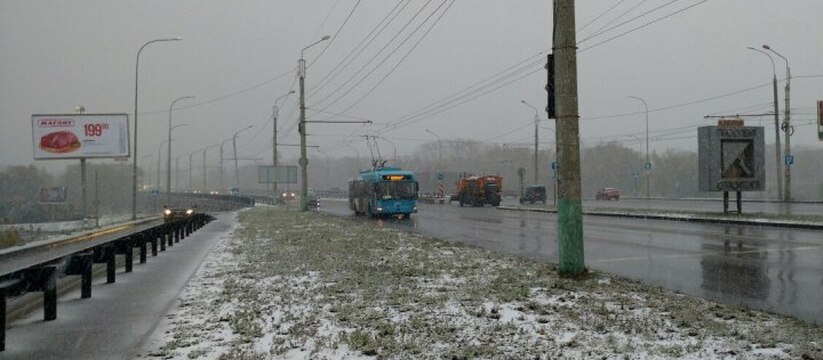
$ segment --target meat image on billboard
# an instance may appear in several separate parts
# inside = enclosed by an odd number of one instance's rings
[[[129,157],[129,137],[128,114],[54,114],[52,115],[32,115],[32,131],[35,160],[53,159],[124,157]]]

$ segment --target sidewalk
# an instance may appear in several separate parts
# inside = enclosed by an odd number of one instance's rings
[[[619,210],[603,209],[593,209],[589,210],[583,209],[583,215],[631,218],[655,220],[684,221],[689,222],[710,223],[734,225],[762,226],[783,227],[817,230],[823,230],[823,217],[802,216],[792,219],[785,215],[761,214],[730,214],[653,209],[623,209]],[[499,210],[540,212],[549,213],[557,213],[556,209],[544,207],[514,206],[498,206]]]
[[[823,358],[822,328],[778,315],[718,304],[647,286],[606,274],[595,273],[578,280],[558,278],[552,265],[497,254],[489,251],[382,228],[379,221],[352,221],[320,214],[259,208],[239,213],[239,225],[234,232],[216,247],[180,296],[180,306],[168,316],[168,325],[157,331],[163,341],[142,353],[142,357],[181,359],[216,358],[313,359],[430,358],[469,359],[480,358],[579,359],[602,358],[705,359],[741,358],[758,359]]]

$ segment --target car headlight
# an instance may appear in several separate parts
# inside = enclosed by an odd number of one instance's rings
[[[164,212],[165,215],[171,215],[172,211],[168,209],[167,208]]]
[[[189,215],[193,214],[194,210],[192,209],[187,209],[186,212],[187,215]]]

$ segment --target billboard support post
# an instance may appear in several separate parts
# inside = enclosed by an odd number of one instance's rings
[[[81,193],[82,213],[82,217],[85,222],[87,215],[87,193],[86,170],[86,158],[80,158]]]

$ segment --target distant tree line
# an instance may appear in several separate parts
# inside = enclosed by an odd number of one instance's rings
[[[82,218],[82,195],[79,163],[67,166],[60,174],[52,174],[34,165],[22,166],[10,166],[0,171],[0,217],[3,223],[28,223],[50,221],[76,220]],[[99,211],[101,215],[130,213],[131,207],[131,166],[126,164],[98,164],[89,160],[87,168],[87,216],[93,216],[95,200],[99,201]],[[66,203],[41,203],[41,189],[48,189],[54,187],[67,187]],[[98,175],[95,183],[95,171]]]

